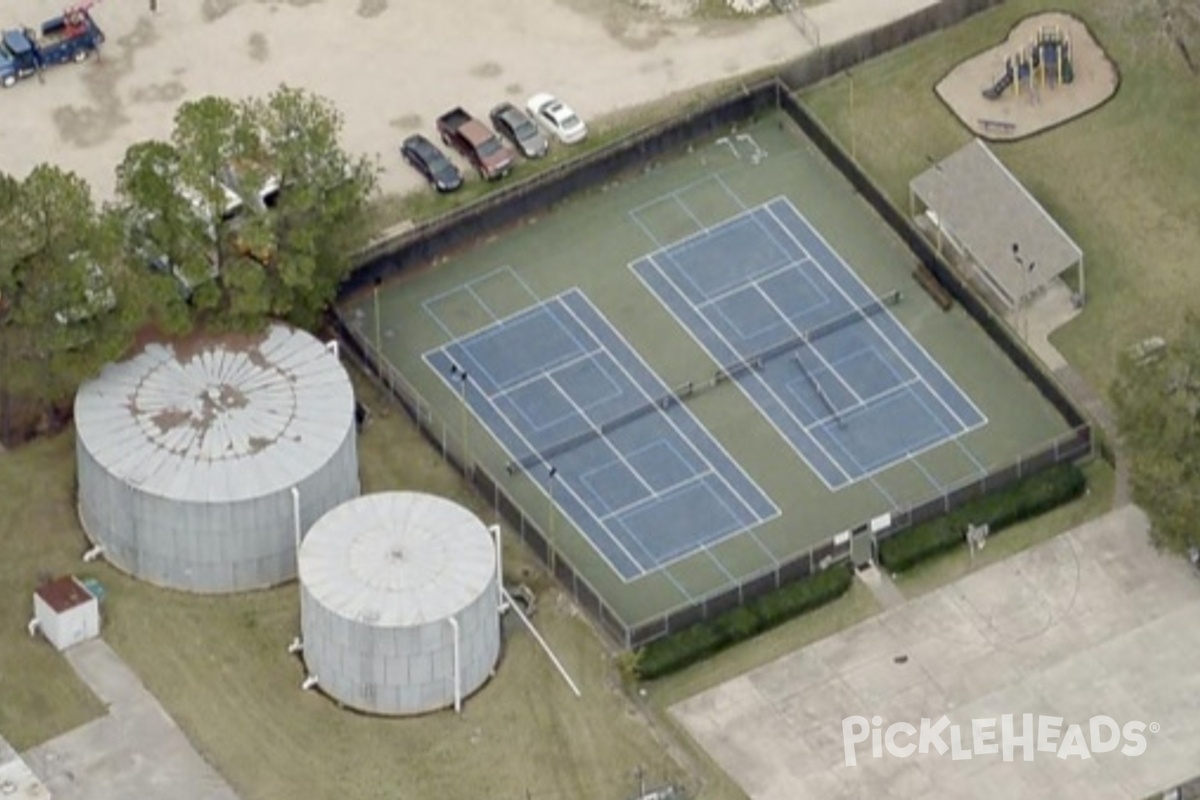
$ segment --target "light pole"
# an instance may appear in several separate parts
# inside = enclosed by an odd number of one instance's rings
[[[1029,294],[1028,281],[1030,273],[1035,269],[1036,265],[1034,261],[1025,262],[1020,253],[1019,243],[1013,242],[1011,247],[1014,261],[1019,267],[1022,283],[1022,295],[1020,301],[1020,333],[1023,340],[1028,343],[1028,316]]]
[[[382,282],[382,277],[376,277],[373,286],[373,311],[375,335],[375,346],[377,366],[382,377],[383,366],[382,361],[381,338],[381,321],[380,312],[379,293]]]
[[[848,69],[845,74],[849,82],[849,121],[851,144],[851,150],[852,160],[857,160],[856,149],[856,122],[855,107],[854,76]]]
[[[468,436],[468,409],[466,393],[469,376],[466,370],[451,362],[450,369],[451,375],[458,382],[461,411],[461,438],[463,449],[463,465],[464,473],[469,475],[471,471],[470,464],[471,459]]]
[[[555,574],[555,523],[556,511],[554,501],[554,484],[557,472],[556,466],[550,465],[548,471],[547,483],[548,505],[548,538],[547,542],[548,554],[548,560],[552,579]]]

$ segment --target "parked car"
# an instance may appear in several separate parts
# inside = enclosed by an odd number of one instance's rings
[[[573,144],[583,141],[587,134],[586,125],[570,107],[551,94],[538,93],[527,100],[527,109],[532,117],[544,128],[564,144]]]
[[[461,172],[434,144],[421,134],[414,134],[403,141],[401,148],[401,155],[412,167],[422,174],[429,183],[439,192],[452,192],[461,187],[463,180]]]
[[[495,180],[507,175],[513,165],[516,156],[493,131],[461,107],[456,107],[436,119],[436,126],[444,144],[456,150],[469,161],[484,180]]]
[[[522,111],[511,103],[505,102],[492,109],[489,116],[493,126],[499,133],[510,141],[525,157],[533,159],[545,156],[549,146],[548,140],[536,124]]]

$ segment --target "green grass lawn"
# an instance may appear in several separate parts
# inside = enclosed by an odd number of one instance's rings
[[[501,798],[623,797],[632,790],[639,765],[650,778],[695,781],[668,753],[652,723],[621,691],[617,664],[585,617],[557,593],[513,538],[505,548],[506,573],[534,587],[540,598],[535,621],[584,692],[575,698],[525,630],[512,630],[510,620],[496,677],[466,703],[461,718],[448,711],[410,719],[379,719],[340,709],[319,694],[302,692],[303,666],[285,647],[300,629],[296,584],[237,596],[204,597],[152,588],[99,563],[80,568],[84,542],[74,511],[74,436],[71,430],[0,457],[0,545],[7,557],[0,561],[0,731],[22,750],[104,713],[102,708],[48,644],[24,634],[37,574],[79,571],[97,576],[106,587],[104,638],[130,665],[202,752],[245,798]],[[364,490],[404,489],[430,491],[458,500],[492,521],[485,508],[400,411],[361,380],[357,392],[375,413],[359,441]]]
[[[1182,327],[1185,312],[1200,294],[1200,276],[1195,254],[1200,251],[1200,147],[1195,143],[1200,124],[1200,79],[1189,71],[1174,41],[1163,33],[1160,4],[1143,0],[1016,0],[853,69],[854,113],[849,112],[850,78],[841,75],[804,94],[802,99],[849,148],[852,127],[858,159],[901,208],[907,208],[909,180],[928,166],[927,158],[940,159],[970,140],[970,134],[934,94],[933,85],[960,61],[999,42],[1021,17],[1043,10],[1064,10],[1084,19],[1122,74],[1118,94],[1101,108],[1059,128],[1016,143],[993,146],[994,150],[1085,251],[1088,303],[1084,312],[1051,340],[1100,392],[1111,385],[1119,349],[1152,334],[1171,336]]]
[[[0,454],[0,550],[5,554],[0,560],[0,733],[20,751],[84,723],[104,713],[104,707],[76,677],[68,663],[42,638],[27,637],[24,627],[33,614],[32,595],[41,575],[54,577],[80,568],[85,545],[75,513],[73,436],[64,435],[32,443],[13,453]]]

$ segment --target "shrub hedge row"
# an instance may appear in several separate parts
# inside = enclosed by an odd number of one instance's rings
[[[741,607],[729,611],[714,618],[650,643],[639,650],[633,664],[633,674],[644,681],[659,678],[684,668],[738,642],[745,640],[839,597],[849,589],[853,574],[848,566],[840,563],[811,577],[770,592]]]
[[[953,548],[964,542],[968,524],[988,524],[992,533],[1045,512],[1080,496],[1086,490],[1086,477],[1076,464],[1061,464],[1021,480],[1006,489],[983,496],[946,515],[914,527],[883,541],[879,548],[879,561],[891,572],[901,572],[932,556]]]

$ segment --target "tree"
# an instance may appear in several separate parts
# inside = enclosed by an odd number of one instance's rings
[[[5,243],[0,260],[0,401],[7,435],[8,410],[14,397],[42,405],[66,399],[79,383],[126,350],[147,312],[146,299],[124,260],[119,217],[97,209],[86,184],[75,175],[44,164],[35,168],[22,182],[6,175],[0,176],[0,240]]]
[[[1130,461],[1130,482],[1134,500],[1146,510],[1152,526],[1152,538],[1156,545],[1175,551],[1181,551],[1194,544],[1200,544],[1200,412],[1200,319],[1189,316],[1179,340],[1153,356],[1126,354],[1122,359],[1112,393],[1122,440]]]
[[[151,306],[160,311],[160,321],[170,331],[188,327],[189,316],[183,301],[188,299],[201,308],[211,308],[217,305],[217,292],[209,286],[214,268],[205,225],[194,207],[179,191],[181,167],[178,153],[172,145],[156,140],[132,145],[117,170],[117,194],[119,201],[113,212],[121,216],[126,233],[125,245],[128,258],[135,268],[147,267],[168,279],[157,283],[162,287]]]
[[[364,242],[366,205],[376,185],[375,171],[367,160],[351,158],[338,144],[343,119],[325,99],[284,86],[265,100],[234,101],[209,97],[182,105],[170,143],[143,143],[130,149],[119,171],[118,191],[142,252],[159,252],[191,292],[192,315],[202,323],[256,329],[268,318],[282,318],[306,327],[316,323],[335,296],[337,288],[352,266],[352,253]]]

